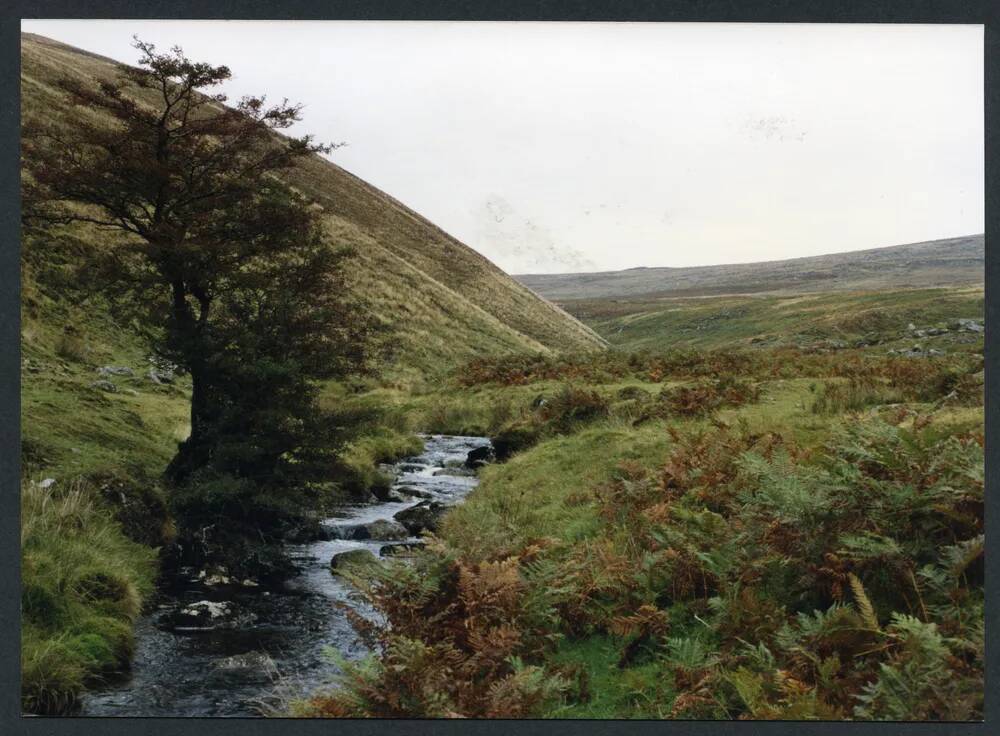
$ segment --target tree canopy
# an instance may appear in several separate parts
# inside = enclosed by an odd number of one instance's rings
[[[231,77],[229,68],[190,61],[177,46],[165,54],[137,39],[139,67],[122,67],[118,80],[93,86],[65,80],[60,86],[83,112],[71,128],[40,119],[25,122],[22,151],[25,225],[36,229],[82,222],[107,232],[107,243],[99,270],[100,287],[143,318],[156,354],[192,376],[191,432],[168,469],[183,514],[195,527],[240,527],[262,535],[277,522],[293,488],[301,492],[318,473],[327,472],[340,430],[317,409],[317,381],[359,373],[371,368],[377,327],[347,294],[344,266],[351,252],[333,246],[324,230],[321,210],[283,182],[280,175],[304,156],[328,152],[333,147],[281,133],[300,119],[300,107],[285,100],[272,106],[262,97],[244,97],[229,108],[225,94],[211,91]]]

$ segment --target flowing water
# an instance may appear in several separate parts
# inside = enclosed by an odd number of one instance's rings
[[[127,678],[84,695],[81,714],[89,716],[258,716],[282,707],[290,698],[301,698],[327,683],[338,670],[326,651],[329,647],[348,659],[361,658],[368,652],[336,603],[344,603],[362,615],[372,615],[348,583],[330,573],[330,557],[340,552],[362,548],[379,555],[387,544],[417,540],[331,539],[288,547],[299,573],[276,590],[235,584],[209,585],[195,577],[177,578],[164,589],[156,609],[138,620],[135,631],[137,645],[132,669]],[[423,453],[394,465],[394,489],[412,489],[421,496],[399,501],[346,507],[335,517],[323,522],[331,538],[345,536],[357,526],[387,518],[426,499],[449,504],[459,503],[478,482],[474,476],[457,475],[451,468],[461,464],[471,450],[490,444],[486,438],[428,435]],[[176,626],[178,611],[201,600],[227,606],[229,613],[218,626]]]

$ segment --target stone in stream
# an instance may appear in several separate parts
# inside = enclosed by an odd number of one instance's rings
[[[378,562],[375,556],[369,549],[354,549],[334,554],[330,561],[330,566],[332,574],[338,574],[347,566],[363,565]]]
[[[493,448],[489,445],[485,445],[474,449],[469,452],[465,461],[465,467],[471,469],[477,469],[495,460]]]
[[[177,611],[173,615],[168,617],[168,622],[172,624],[174,628],[213,628],[233,616],[233,609],[232,604],[226,601],[218,601],[202,600],[190,604]]]
[[[404,539],[410,536],[405,526],[397,521],[385,519],[381,519],[354,527],[349,539],[362,540],[369,539],[391,541]]]
[[[441,518],[448,508],[445,504],[434,501],[424,501],[416,505],[395,514],[394,519],[405,527],[410,534],[417,535],[425,531],[436,532]]]
[[[376,485],[372,489],[372,494],[378,502],[402,502],[406,500],[397,490],[389,486]]]

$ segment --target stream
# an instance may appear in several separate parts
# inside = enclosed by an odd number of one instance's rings
[[[301,699],[328,683],[339,670],[325,651],[331,648],[350,661],[368,654],[344,614],[334,603],[344,603],[361,615],[374,616],[350,585],[331,572],[330,561],[336,553],[365,548],[380,557],[388,545],[412,543],[418,539],[349,539],[358,527],[380,520],[392,520],[394,515],[427,499],[449,505],[459,503],[479,483],[476,477],[459,469],[470,451],[490,445],[486,438],[426,434],[424,452],[386,468],[394,474],[393,491],[400,500],[345,507],[322,523],[330,539],[286,547],[299,572],[278,588],[257,587],[233,581],[220,583],[189,575],[172,580],[161,591],[155,609],[144,614],[135,625],[136,649],[131,671],[123,678],[83,695],[80,716],[243,717],[280,713],[292,699]],[[192,607],[226,613],[207,625],[177,625]]]

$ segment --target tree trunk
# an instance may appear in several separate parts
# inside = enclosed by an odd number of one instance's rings
[[[166,471],[167,477],[177,484],[186,480],[192,472],[205,465],[211,454],[210,438],[212,419],[212,410],[210,393],[207,383],[208,364],[206,360],[206,348],[202,339],[202,327],[207,318],[207,305],[202,302],[202,312],[197,321],[187,300],[188,291],[183,281],[177,280],[172,283],[172,300],[173,334],[171,338],[174,349],[184,357],[184,367],[192,378],[192,391],[190,411],[190,435],[179,445],[177,455],[172,459]]]

